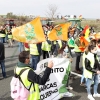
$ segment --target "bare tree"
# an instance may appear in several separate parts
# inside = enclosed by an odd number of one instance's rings
[[[56,5],[52,4],[51,4],[49,5],[48,6],[48,10],[46,11],[46,15],[53,20],[55,17],[56,15],[57,17],[57,13],[58,7]]]

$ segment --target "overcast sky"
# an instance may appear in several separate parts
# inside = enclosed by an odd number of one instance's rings
[[[15,14],[19,14],[19,15],[23,14],[28,15],[32,15],[39,16],[37,15],[44,16],[46,15],[46,12],[48,8],[48,5],[53,4],[55,4],[58,8],[57,13],[58,11],[59,15],[64,15],[62,16],[67,15],[81,15],[86,18],[100,18],[100,0],[0,0],[0,15],[3,15],[9,12],[13,12]]]

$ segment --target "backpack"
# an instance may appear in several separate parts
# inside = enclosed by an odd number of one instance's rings
[[[11,96],[14,100],[28,100],[28,96],[29,96],[30,92],[29,93],[32,83],[31,84],[28,90],[25,86],[22,81],[20,75],[26,70],[30,68],[22,69],[20,72],[19,75],[15,74],[14,75],[11,81],[10,86],[11,87]],[[15,70],[16,70],[16,69]],[[15,72],[16,72],[16,71]]]

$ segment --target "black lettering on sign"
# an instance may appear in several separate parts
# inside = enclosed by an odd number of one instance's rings
[[[57,83],[55,81],[53,84],[54,87],[57,87]]]
[[[51,70],[51,74],[52,73],[64,72],[64,68],[62,67],[60,68],[55,68]]]
[[[64,68],[60,68],[60,72],[64,72]]]
[[[58,89],[56,89],[54,90],[52,92],[52,90],[45,93],[41,95],[40,94],[40,99],[43,100],[46,98],[50,97],[52,94],[58,92]]]
[[[57,87],[57,83],[55,82],[53,83],[48,84],[41,86],[42,87],[38,90],[40,90],[40,92],[54,87]]]
[[[60,72],[59,71],[59,68],[55,68],[54,71],[56,73]]]

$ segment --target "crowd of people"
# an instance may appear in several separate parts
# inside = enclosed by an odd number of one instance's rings
[[[80,33],[76,39],[73,34],[67,33],[69,34],[69,38],[68,41],[64,41],[60,40],[52,41],[49,40],[48,35],[52,29],[53,28],[52,26],[48,27],[47,26],[43,26],[43,28],[45,35],[46,41],[41,43],[35,44],[31,44],[18,42],[19,48],[19,53],[20,51],[19,57],[19,61],[17,65],[18,66],[16,72],[17,73],[18,73],[22,70],[21,69],[31,66],[31,70],[27,70],[26,72],[27,73],[22,75],[22,78],[25,83],[25,87],[30,86],[30,82],[35,83],[36,83],[35,86],[38,87],[37,84],[44,85],[46,82],[50,74],[51,68],[53,67],[53,63],[52,61],[48,63],[48,66],[43,77],[41,78],[40,79],[39,75],[36,75],[33,70],[36,70],[38,62],[42,59],[40,59],[41,55],[43,59],[44,59],[52,57],[65,58],[69,59],[70,63],[74,62],[73,61],[73,56],[72,51],[74,51],[76,55],[75,73],[82,74],[82,77],[80,83],[81,86],[85,86],[87,87],[88,99],[91,100],[95,100],[94,97],[100,97],[100,95],[97,91],[99,82],[99,78],[98,77],[100,73],[100,39],[96,40],[92,35],[94,32],[94,31],[90,33],[89,37],[85,39],[89,42],[89,45],[83,50],[85,51],[81,51],[79,47],[80,45],[80,37],[84,36],[84,35],[81,30]],[[4,58],[5,60],[4,48],[4,44],[2,43],[7,42],[8,39],[9,45],[7,46],[13,47],[13,38],[11,32],[12,31],[6,31],[6,29],[2,27],[0,27],[0,41],[1,39],[0,48],[0,62],[2,70],[2,74],[5,79],[6,76]],[[32,98],[38,98],[34,95],[36,94],[32,93],[29,98],[28,100],[32,100]],[[79,65],[81,57],[82,57],[82,62],[83,70],[80,69]],[[92,97],[91,89],[91,85],[94,84],[94,93]],[[68,85],[66,81],[66,89],[74,89]],[[67,96],[72,94],[68,92],[68,94],[66,93]],[[28,77],[28,78],[26,77],[27,75]],[[39,99],[35,99],[37,100]],[[33,76],[35,77],[32,77]],[[38,93],[39,95],[39,92]]]

